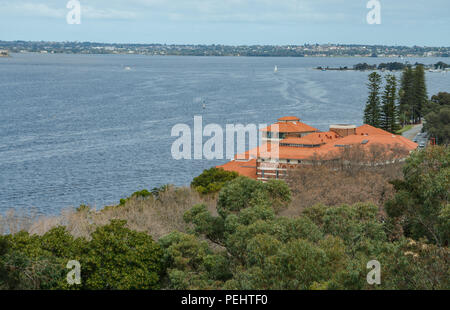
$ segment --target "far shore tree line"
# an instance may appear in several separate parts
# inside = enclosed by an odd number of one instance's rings
[[[342,66],[334,68],[320,66],[315,69],[319,70],[344,71],[350,70],[359,71],[371,71],[375,70],[386,71],[400,71],[404,70],[409,67],[413,67],[422,66],[426,69],[431,70],[445,70],[450,68],[450,65],[440,61],[435,64],[427,65],[417,62],[413,65],[407,63],[397,62],[392,62],[376,64],[360,63],[352,66],[354,67]]]
[[[399,62],[390,62],[388,63],[382,63],[377,66],[376,64],[372,65],[365,63],[359,63],[353,66],[353,70],[363,71],[370,70],[394,71],[404,70],[411,66],[411,65]],[[415,67],[419,66],[423,66],[425,68],[437,70],[444,70],[450,67],[450,65],[440,61],[435,64],[430,65],[426,65],[416,62],[414,65]]]

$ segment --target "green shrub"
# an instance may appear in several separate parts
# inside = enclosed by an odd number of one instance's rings
[[[392,182],[397,192],[394,198],[386,203],[385,210],[392,219],[401,221],[406,236],[418,240],[421,238],[425,238],[439,245],[448,244],[450,237],[448,226],[448,212],[445,208],[449,205],[450,187],[450,146],[434,146],[421,151],[416,151],[408,158],[404,167],[404,180],[399,180]]]
[[[219,192],[224,185],[228,182],[238,177],[239,173],[226,171],[221,168],[212,168],[207,170],[206,170],[201,174],[193,179],[191,186],[198,192],[205,195],[208,194],[215,193]]]
[[[229,279],[231,276],[229,269],[229,262],[222,253],[215,253],[211,250],[206,242],[200,241],[194,236],[178,232],[174,232],[160,239],[159,242],[164,250],[164,256],[163,260],[166,270],[167,268],[168,287],[172,289],[189,289],[200,288],[207,289],[220,288],[225,280]]]
[[[162,268],[161,264],[162,252],[159,245],[153,241],[151,237],[145,233],[133,231],[125,227],[126,221],[114,220],[108,225],[100,227],[91,235],[92,239],[89,243],[89,248],[87,254],[81,258],[83,287],[87,289],[157,289],[160,287],[159,278]]]
[[[238,212],[246,208],[258,205],[261,206],[266,206],[275,209],[280,209],[288,205],[291,200],[290,190],[284,181],[274,180],[265,183],[244,177],[239,177],[225,185],[219,194],[217,210],[220,216],[224,218],[229,214],[233,212]]]
[[[21,232],[15,235],[0,236],[0,289],[6,289],[10,290],[17,289],[27,290],[34,289],[50,289],[57,288],[65,275],[65,272],[62,260],[54,256],[49,252],[40,247],[40,241],[38,236],[31,236],[27,233]]]

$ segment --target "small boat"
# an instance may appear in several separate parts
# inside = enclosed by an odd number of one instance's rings
[[[125,69],[123,70],[127,71],[131,71],[131,67],[127,66],[123,68]]]
[[[274,73],[277,73],[278,72],[278,68],[276,64],[274,68]]]

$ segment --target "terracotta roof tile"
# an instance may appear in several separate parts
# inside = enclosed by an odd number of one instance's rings
[[[234,160],[227,163],[221,166],[217,166],[217,168],[222,168],[226,171],[234,171],[240,174],[240,175],[255,179],[257,179],[256,168],[256,159],[254,159],[247,162],[237,161]]]
[[[271,132],[292,133],[316,132],[319,130],[302,122],[290,122],[286,123],[280,122],[276,122],[278,123],[269,126],[263,129],[260,130],[262,131]]]
[[[280,118],[279,117],[278,121],[300,121],[300,118],[293,116],[288,116]]]
[[[328,143],[337,139],[341,137],[340,136],[334,132],[328,131],[330,132],[322,132],[312,133],[305,136],[301,138],[291,137],[284,139],[279,143],[283,144],[287,144],[308,145],[319,145],[323,144]]]
[[[359,135],[391,135],[393,134],[379,128],[374,127],[370,125],[365,124],[361,126],[356,128],[356,134]]]

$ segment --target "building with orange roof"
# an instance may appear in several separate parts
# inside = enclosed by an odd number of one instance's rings
[[[262,133],[262,137],[263,141],[279,141],[285,138],[290,137],[297,137],[299,138],[315,132],[319,132],[319,130],[302,122],[300,122],[300,118],[292,116],[278,118],[278,122],[263,129],[261,129]]]
[[[256,159],[251,159],[253,160],[245,161],[240,161],[234,160],[218,168],[222,168],[226,171],[233,171],[238,173],[242,176],[244,176],[255,179],[257,178],[256,171]]]
[[[356,128],[356,134],[359,135],[390,135],[392,134],[379,128],[374,127],[366,124],[365,124],[361,126]]]
[[[290,116],[278,119],[277,123],[262,130],[264,143],[260,146],[237,155],[233,161],[218,167],[228,171],[235,171],[244,176],[265,181],[272,178],[279,179],[286,177],[288,170],[302,164],[309,164],[318,159],[332,160],[340,157],[343,149],[350,148],[357,146],[368,153],[378,146],[382,153],[378,155],[380,162],[384,161],[397,150],[403,150],[400,154],[407,154],[394,160],[403,160],[412,151],[417,149],[418,145],[412,141],[401,136],[392,134],[381,129],[368,125],[357,127],[353,125],[331,125],[329,131],[321,132],[307,124],[301,123],[297,117]]]
[[[342,137],[335,132],[329,131],[327,132],[315,132],[307,135],[300,138],[296,137],[289,137],[284,139],[280,141],[280,146],[306,147],[317,147],[330,142]]]

